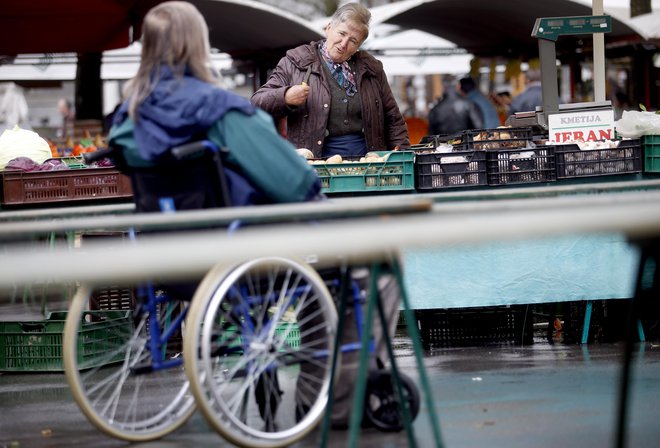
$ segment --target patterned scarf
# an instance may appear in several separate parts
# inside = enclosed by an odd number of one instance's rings
[[[354,76],[347,61],[340,63],[335,63],[331,58],[327,49],[326,41],[323,41],[320,50],[321,50],[321,54],[329,69],[332,75],[336,80],[340,86],[344,88],[347,95],[351,97],[358,93]]]

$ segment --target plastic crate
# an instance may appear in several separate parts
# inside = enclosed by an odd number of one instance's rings
[[[638,173],[642,171],[641,143],[639,139],[632,140],[621,140],[617,148],[612,148],[581,150],[577,144],[557,145],[555,147],[557,174],[558,179],[576,178],[633,173]]]
[[[501,127],[503,128],[472,130],[463,131],[460,144],[454,139],[454,148],[457,150],[482,150],[505,149],[512,149],[525,148],[533,138],[533,132],[531,127],[525,127],[511,128]]]
[[[660,135],[646,135],[641,137],[641,142],[644,154],[644,166],[643,168],[644,172],[648,172],[655,173],[660,172]]]
[[[529,148],[514,150],[507,149],[491,150],[486,150],[487,166],[487,185],[503,185],[548,182],[556,181],[555,154],[553,146],[544,146],[543,147]]]
[[[300,345],[300,329],[296,323],[286,323],[280,322],[275,330],[275,335],[278,339],[284,337],[286,344],[293,348],[298,348]],[[231,339],[236,331],[235,327],[231,326],[223,330],[223,338],[226,340]],[[233,341],[232,340],[232,345],[242,345],[242,340],[240,336]]]
[[[68,168],[73,169],[79,169],[88,168],[82,156],[66,156],[62,157],[56,157],[47,160],[59,161],[67,165]]]
[[[17,170],[6,170],[1,173],[2,179],[2,193],[0,202],[3,206],[14,205],[27,205],[51,203],[74,201],[84,201],[106,199],[132,198],[132,191],[130,179],[113,168],[86,168],[80,169],[52,171],[28,172]]]
[[[135,292],[132,288],[113,285],[113,286],[98,288],[93,291],[90,297],[89,308],[93,310],[133,310],[135,305]]]
[[[485,151],[453,151],[455,152],[441,153],[435,152],[431,153],[417,152],[415,159],[415,182],[417,190],[435,190],[448,188],[487,185],[486,156]]]
[[[513,305],[511,306],[500,306],[465,308],[415,310],[415,316],[417,320],[423,347],[429,349],[436,347],[482,345],[497,343],[516,343],[529,344],[533,343],[533,321],[529,307],[525,305]]]
[[[44,321],[14,322],[0,322],[0,372],[60,372],[64,370],[62,355],[63,333],[67,312],[52,312]],[[92,367],[94,358],[105,351],[109,344],[120,343],[117,339],[129,334],[132,323],[130,311],[89,311],[85,313],[83,327],[78,340],[78,361]],[[100,358],[96,366],[123,361],[123,355],[119,352],[114,359]]]
[[[387,160],[378,162],[360,162],[358,158],[346,158],[344,163],[327,163],[320,161],[313,161],[312,165],[315,169],[320,179],[323,192],[330,193],[364,192],[385,191],[414,190],[414,151],[397,151],[387,152],[377,152],[381,157],[388,155]]]

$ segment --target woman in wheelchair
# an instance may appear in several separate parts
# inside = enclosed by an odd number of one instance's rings
[[[330,370],[337,316],[333,299],[320,275],[305,263],[276,257],[268,257],[247,262],[230,269],[220,266],[205,276],[198,289],[195,281],[181,285],[165,285],[169,298],[189,300],[196,289],[185,323],[185,369],[156,372],[170,382],[173,377],[180,387],[173,402],[155,415],[146,412],[144,419],[135,417],[131,396],[148,396],[147,383],[117,365],[118,374],[110,378],[126,379],[117,390],[136,384],[135,392],[115,395],[126,400],[126,423],[117,418],[119,411],[107,418],[104,397],[92,402],[89,398],[98,392],[96,376],[72,374],[77,399],[92,421],[107,433],[126,440],[141,441],[162,437],[181,425],[192,413],[189,388],[210,424],[227,439],[240,446],[287,446],[305,435],[322,418],[331,381]],[[246,99],[221,88],[210,65],[208,28],[203,17],[192,4],[180,0],[157,4],[143,19],[141,64],[136,75],[124,86],[125,101],[118,107],[108,138],[116,167],[131,177],[137,212],[151,212],[310,201],[323,197],[317,173],[278,132],[270,115],[257,108]],[[355,368],[355,350],[342,363],[343,385],[335,395],[338,424],[346,423]],[[398,289],[377,283],[387,305],[389,320],[395,327],[399,301]],[[201,140],[209,150],[181,156],[181,147]],[[84,370],[75,359],[76,349],[68,355],[70,370]],[[82,331],[82,325],[71,318],[69,333]],[[120,349],[142,345],[129,343],[119,338]],[[385,420],[386,429],[400,429],[399,425]],[[80,308],[85,304],[84,290],[76,302]],[[250,412],[255,400],[258,412]],[[124,410],[114,402],[110,408]],[[136,342],[142,336],[134,329]],[[375,353],[383,354],[379,343]]]
[[[299,202],[313,199],[319,194],[320,186],[316,173],[296,152],[292,145],[280,137],[270,115],[252,106],[248,100],[220,87],[210,63],[210,47],[206,22],[198,10],[187,2],[166,2],[157,6],[145,17],[143,25],[141,62],[136,76],[127,83],[124,90],[124,100],[115,115],[109,137],[109,146],[120,150],[114,157],[116,165],[131,176],[134,188],[137,211],[160,211],[160,198],[172,198],[176,209],[195,209],[222,206],[218,198],[216,167],[203,157],[195,157],[182,161],[176,160],[170,153],[171,148],[196,140],[209,140],[222,150],[223,164],[227,173],[230,200],[234,206],[267,203]]]

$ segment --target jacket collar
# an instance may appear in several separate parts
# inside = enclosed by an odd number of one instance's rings
[[[302,45],[286,52],[287,56],[296,67],[301,70],[306,70],[310,64],[315,72],[321,72],[320,57],[318,53],[318,48],[323,41],[310,42],[310,44]],[[359,76],[361,77],[365,75],[376,76],[381,69],[382,65],[379,61],[366,51],[360,49],[348,62],[355,66]]]

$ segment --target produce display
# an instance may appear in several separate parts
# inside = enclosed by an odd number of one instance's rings
[[[35,132],[15,126],[14,128],[5,130],[0,137],[0,169],[4,169],[13,160],[20,157],[25,157],[33,161],[38,164],[41,164],[52,157],[51,150],[47,141],[41,137]]]
[[[82,139],[79,142],[75,143],[71,137],[67,138],[63,146],[59,147],[54,142],[49,141],[52,157],[60,157],[79,156],[84,153],[93,152],[98,149],[107,147],[107,144],[104,138],[98,133],[93,139],[88,131],[84,131]]]
[[[322,187],[328,192],[374,191],[379,190],[405,190],[414,188],[413,169],[414,155],[412,151],[377,151],[368,153],[363,157],[343,157],[338,154],[325,159],[307,158],[308,163],[313,166],[320,178]],[[304,157],[308,155],[305,149],[298,149],[298,153]]]
[[[558,176],[559,178],[582,177],[641,172],[642,166],[642,158],[641,143],[639,139],[626,139],[622,140],[607,140],[592,142],[577,141],[570,143],[555,146]],[[549,145],[554,145],[550,142],[545,142]]]

